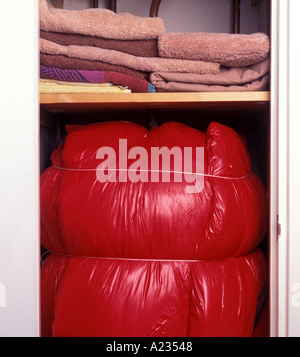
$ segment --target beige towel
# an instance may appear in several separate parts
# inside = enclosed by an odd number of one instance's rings
[[[66,57],[85,59],[89,60],[106,62],[111,64],[120,65],[140,71],[151,72],[161,71],[172,72],[195,73],[208,74],[206,73],[214,74],[218,72],[219,68],[219,64],[210,62],[196,61],[173,59],[154,57],[139,57],[117,51],[85,46],[73,46],[75,45],[66,46],[60,45],[44,39],[40,39],[40,52],[46,54],[68,56]]]
[[[150,77],[150,81],[156,88],[156,92],[232,92],[261,91],[268,90],[270,65],[269,58],[259,63],[251,66],[237,68],[221,67],[219,73],[215,75],[202,75],[191,73],[175,73],[159,72],[151,73]]]
[[[249,35],[243,34],[208,33],[198,33],[170,33],[161,35],[158,40],[158,44],[159,56],[166,58],[189,59],[213,62],[217,62],[224,66],[233,67],[242,67],[258,63],[266,59],[269,53],[270,45],[268,35],[261,33],[257,33]]]
[[[137,39],[151,39],[156,38],[165,32],[164,24],[162,19],[157,17],[155,18],[134,16],[128,13],[119,13],[117,14],[110,10],[104,9],[91,9],[75,10],[57,9],[49,5],[46,0],[40,0],[40,29],[42,30],[65,33],[75,33],[113,39],[126,39],[130,40]]]
[[[93,86],[85,85],[87,86],[77,86],[65,84],[60,84],[48,82],[48,83],[41,81],[40,84],[40,93],[47,94],[60,94],[67,93],[71,94],[78,93],[84,94],[85,93],[91,94],[108,93],[131,93],[131,90],[114,85],[110,86],[103,87]]]

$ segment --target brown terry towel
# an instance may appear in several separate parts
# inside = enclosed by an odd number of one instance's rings
[[[160,36],[158,42],[159,56],[166,58],[189,59],[196,60],[200,60],[212,62],[217,62],[224,66],[233,67],[242,67],[258,63],[266,59],[269,53],[269,39],[267,35],[262,33],[257,33],[249,35],[242,34],[209,33],[168,33]]]
[[[126,13],[119,13],[117,14],[110,10],[104,9],[91,9],[75,10],[57,9],[49,5],[46,0],[40,0],[40,29],[43,30],[64,33],[76,33],[113,39],[121,39],[125,40],[138,39],[152,39],[157,37],[165,32],[164,24],[162,19],[157,17],[141,17]]]
[[[207,74],[207,73],[214,74],[218,72],[219,68],[219,64],[210,62],[196,61],[173,59],[154,57],[139,57],[113,50],[109,50],[100,48],[85,46],[76,46],[72,45],[68,46],[63,46],[47,40],[40,39],[40,53],[63,55],[72,58],[88,59],[94,61],[100,61],[117,65],[121,65],[136,70],[147,72],[163,71],[172,72],[196,73]]]
[[[149,72],[136,71],[132,69],[123,66],[111,64],[99,61],[95,61],[85,60],[58,55],[51,55],[40,53],[40,64],[43,66],[59,68],[64,69],[85,70],[94,71],[109,71],[116,72],[131,76],[137,78],[149,81]]]
[[[44,39],[63,45],[71,45],[88,46],[92,46],[107,49],[115,50],[137,56],[144,57],[158,57],[158,50],[157,39],[143,40],[122,40],[108,39],[94,36],[90,36],[78,34],[74,34],[60,33],[40,30],[40,38]]]
[[[268,89],[269,79],[269,71],[270,67],[269,58],[257,64],[247,67],[235,68],[221,67],[219,73],[215,75],[202,75],[190,73],[176,73],[158,72],[150,74],[150,81],[156,88],[156,92],[223,92],[228,91],[232,92],[255,91],[262,91]]]

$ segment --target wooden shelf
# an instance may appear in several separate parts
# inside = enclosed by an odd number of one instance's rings
[[[268,106],[270,99],[270,94],[267,90],[263,92],[200,92],[178,93],[133,93],[111,94],[40,94],[40,102],[41,108],[50,112],[57,112],[78,110],[99,109],[114,109],[118,108],[139,109],[182,108],[229,108],[237,109],[241,108],[262,109]]]

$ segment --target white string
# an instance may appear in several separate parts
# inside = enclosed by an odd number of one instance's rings
[[[218,178],[230,180],[239,180],[244,179],[250,176],[251,172],[241,177],[230,177],[214,175],[201,173],[184,172],[178,171],[158,170],[139,170],[119,169],[110,169],[106,168],[102,171],[112,171],[117,172],[115,171],[130,172],[147,172],[166,173],[181,174],[186,175],[203,176],[205,177]],[[100,169],[83,169],[85,168],[79,169],[67,168],[55,166],[51,166],[56,169],[68,171],[87,172],[93,171],[97,171]]]
[[[58,255],[70,258],[88,259],[105,260],[110,260],[127,261],[156,262],[193,262],[197,263],[201,262],[205,262],[205,260],[200,260],[194,259],[188,260],[190,259],[167,259],[147,258],[137,258],[109,257],[105,257],[85,256],[79,256],[56,252],[48,251],[43,254],[48,253],[50,253],[56,255]]]

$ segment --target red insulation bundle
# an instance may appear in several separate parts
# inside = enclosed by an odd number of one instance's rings
[[[42,336],[252,336],[257,300],[267,277],[265,257],[257,247],[266,233],[267,215],[266,193],[260,178],[251,171],[251,161],[246,147],[240,137],[232,128],[212,122],[205,133],[174,121],[149,130],[130,122],[108,122],[83,126],[69,126],[65,143],[52,154],[52,165],[41,175],[41,230],[43,247],[51,252],[42,265]]]

